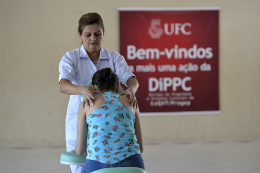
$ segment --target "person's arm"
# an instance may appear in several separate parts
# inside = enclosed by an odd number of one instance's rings
[[[85,156],[86,154],[86,130],[87,126],[86,121],[86,114],[83,108],[82,107],[83,102],[82,102],[79,107],[78,115],[77,126],[77,140],[76,153],[81,156]]]
[[[93,105],[94,105],[93,99],[94,101],[95,99],[93,93],[95,92],[90,88],[83,86],[77,86],[71,83],[69,80],[65,79],[61,79],[60,84],[60,92],[65,94],[72,95],[83,95],[83,102],[82,107],[84,110],[85,106],[89,108],[90,104]]]
[[[135,129],[135,133],[137,137],[137,141],[138,141],[141,153],[144,151],[143,145],[142,134],[141,124],[140,115],[139,109],[138,108],[135,112],[135,125],[134,123]]]
[[[138,104],[135,94],[137,92],[139,85],[139,84],[136,78],[134,77],[130,77],[127,81],[127,83],[126,83],[128,87],[124,92],[120,93],[121,94],[129,95],[130,96],[129,103],[136,109],[138,109]]]

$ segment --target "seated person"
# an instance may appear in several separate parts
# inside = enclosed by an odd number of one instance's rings
[[[92,81],[92,85],[93,90],[102,94],[95,95],[94,107],[92,104],[89,108],[83,109],[83,102],[79,107],[77,129],[77,140],[76,153],[79,155],[88,155],[82,173],[89,173],[99,169],[113,167],[138,167],[144,169],[144,164],[141,155],[143,151],[143,145],[139,109],[134,109],[129,103],[129,98],[123,95],[115,94],[118,92],[120,84],[116,75],[109,67],[96,72],[93,76]],[[88,136],[87,134],[88,141],[87,152],[86,149],[86,128],[88,128]]]

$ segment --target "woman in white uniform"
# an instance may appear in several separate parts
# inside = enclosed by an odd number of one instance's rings
[[[116,73],[121,83],[122,83],[128,87],[122,94],[130,95],[130,103],[134,108],[138,108],[138,104],[135,95],[139,85],[133,73],[132,73],[123,56],[114,51],[108,51],[101,46],[105,31],[103,21],[100,15],[96,13],[89,13],[82,16],[79,21],[78,32],[82,42],[82,46],[79,48],[65,53],[59,65],[59,72],[60,90],[62,93],[70,95],[70,98],[67,110],[66,123],[66,143],[67,151],[71,151],[76,148],[77,138],[77,118],[78,108],[81,102],[81,95],[83,95],[83,106],[85,109],[89,108],[90,104],[93,105],[94,95],[93,97],[94,91],[91,89],[84,86],[91,80],[94,73],[98,70],[109,67]],[[72,165],[71,169],[73,173],[81,173],[81,166]]]

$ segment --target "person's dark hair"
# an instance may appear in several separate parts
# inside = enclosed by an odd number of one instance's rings
[[[101,17],[98,13],[89,13],[82,15],[80,19],[79,20],[78,25],[79,23],[78,30],[79,34],[82,35],[83,29],[85,26],[89,25],[96,24],[100,25],[103,32],[103,34],[105,30],[102,18]]]
[[[99,70],[93,75],[92,80],[92,85],[96,85],[100,91],[105,90],[110,90],[110,89],[114,90],[119,83],[119,80],[116,74],[109,68],[105,68],[100,70]]]

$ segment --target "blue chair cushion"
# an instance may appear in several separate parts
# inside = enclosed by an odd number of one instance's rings
[[[80,156],[75,153],[76,152],[65,152],[61,154],[60,161],[61,164],[72,165],[84,165],[86,160],[86,156]]]

